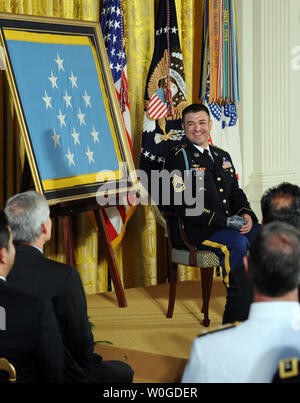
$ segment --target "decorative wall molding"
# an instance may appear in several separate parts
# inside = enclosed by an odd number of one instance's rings
[[[290,42],[289,33],[290,1],[274,0],[242,0],[239,4],[238,16],[239,39],[239,55],[241,98],[239,109],[240,113],[243,160],[244,183],[242,184],[257,214],[260,215],[260,201],[263,191],[270,187],[285,181],[295,182],[296,170],[291,157],[292,145],[292,137],[290,131],[290,112],[289,108],[290,74]]]

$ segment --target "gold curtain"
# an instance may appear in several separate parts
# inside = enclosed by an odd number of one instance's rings
[[[143,118],[144,95],[146,80],[154,49],[154,37],[155,15],[159,0],[123,0],[125,34],[132,130],[133,159],[137,168],[139,164]],[[129,222],[123,240],[114,250],[115,259],[125,288],[146,285],[153,285],[166,280],[166,244],[163,230],[156,221],[150,206],[138,206]],[[4,70],[0,72],[0,173],[1,177],[0,190],[0,202],[2,208],[8,198],[19,191],[24,160],[24,146]],[[89,214],[84,213],[73,219],[75,244],[75,259],[86,293],[90,294],[107,290],[107,264],[104,256],[102,244]],[[203,0],[175,0],[180,38],[185,70],[188,101],[198,100],[200,70],[199,65],[201,51],[201,20]],[[16,13],[83,20],[99,20],[102,1],[90,0],[0,0],[0,12]],[[56,219],[53,225],[52,241],[46,247],[45,252],[48,257],[65,262],[65,257],[60,219]],[[199,273],[191,268],[187,271],[179,270],[179,280],[199,278]]]

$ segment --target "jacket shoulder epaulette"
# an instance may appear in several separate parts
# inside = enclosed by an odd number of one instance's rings
[[[187,147],[187,145],[185,144],[181,144],[179,145],[173,149],[174,156],[175,156],[183,149]]]
[[[197,336],[200,337],[204,336],[210,334],[211,334],[225,330],[233,328],[239,325],[240,323],[242,323],[237,321],[232,323],[218,326],[214,328],[206,330],[204,330]]]
[[[212,147],[216,148],[226,153],[228,153],[228,152],[220,147],[213,144]]]

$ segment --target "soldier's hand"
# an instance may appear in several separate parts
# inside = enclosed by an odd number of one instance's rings
[[[226,227],[230,229],[232,229],[238,231],[247,223],[247,220],[245,218],[235,215],[227,218]]]
[[[244,214],[241,216],[247,220],[247,223],[242,227],[240,231],[242,234],[246,234],[247,233],[251,230],[253,223],[251,216],[247,214]]]

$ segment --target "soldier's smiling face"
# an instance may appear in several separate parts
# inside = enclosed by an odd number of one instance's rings
[[[183,121],[182,126],[189,141],[203,148],[206,148],[208,144],[208,141],[212,125],[212,122],[209,117],[205,111],[194,112],[196,113],[191,112],[186,114]]]

